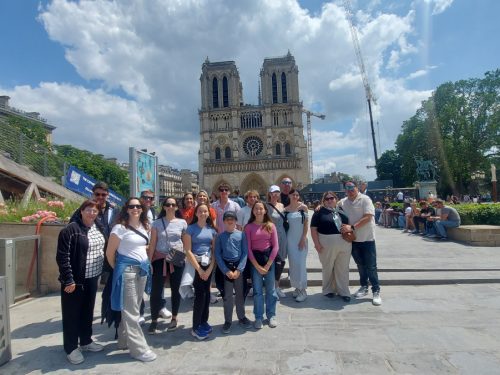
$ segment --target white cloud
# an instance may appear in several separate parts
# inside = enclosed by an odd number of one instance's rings
[[[423,0],[427,3],[433,5],[432,15],[437,15],[444,12],[445,10],[451,6],[454,0]]]
[[[165,1],[161,0],[135,1],[75,1],[54,0],[41,11],[40,18],[50,38],[64,46],[66,58],[84,79],[102,81],[102,89],[91,90],[62,83],[42,83],[37,87],[16,87],[8,93],[15,105],[39,111],[58,127],[54,134],[56,143],[70,143],[126,161],[129,146],[145,147],[158,153],[161,162],[196,169],[199,133],[198,110],[200,103],[199,78],[203,61],[208,56],[211,61],[235,60],[243,83],[245,103],[256,103],[259,71],[265,57],[283,55],[290,49],[298,64],[301,95],[305,108],[318,104],[332,125],[339,121],[352,123],[353,129],[348,132],[313,133],[314,154],[344,172],[359,174],[369,160],[354,162],[342,155],[324,156],[323,149],[353,147],[346,154],[359,157],[359,149],[371,150],[365,132],[367,121],[366,102],[347,21],[343,9],[335,3],[324,4],[320,14],[311,15],[294,0],[257,1],[207,0]],[[384,65],[395,67],[417,50],[407,39],[413,31],[414,11],[410,9],[404,16],[376,11],[356,13],[359,35],[366,66],[373,90],[379,99],[375,109],[376,119],[386,131],[383,144],[391,147],[403,120],[409,118],[428,92],[407,90],[403,78],[392,78],[382,74]],[[123,90],[127,99],[114,95],[114,89]]]

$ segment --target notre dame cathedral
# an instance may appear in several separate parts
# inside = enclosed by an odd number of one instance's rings
[[[207,59],[202,65],[201,84],[200,137],[199,165],[200,187],[213,192],[222,181],[228,183],[232,189],[238,189],[243,193],[253,188],[263,195],[271,184],[278,184],[285,177],[291,178],[295,187],[300,188],[309,183],[309,172],[307,146],[304,136],[302,118],[302,104],[299,97],[298,70],[294,57],[288,52],[287,56],[265,59],[260,72],[259,105],[244,105],[241,83],[235,61],[211,62]]]

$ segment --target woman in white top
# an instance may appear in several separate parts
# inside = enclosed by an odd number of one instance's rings
[[[145,362],[156,360],[156,354],[149,348],[139,323],[139,307],[146,284],[150,274],[150,263],[147,252],[147,247],[149,243],[149,225],[146,209],[137,198],[129,198],[121,210],[117,220],[118,224],[113,227],[109,240],[106,255],[109,263],[114,270],[111,298],[111,308],[116,311],[121,311],[121,320],[118,332],[118,347],[123,350],[128,348],[132,357]]]
[[[169,277],[171,293],[172,315],[171,321],[167,330],[172,331],[177,328],[177,315],[179,310],[181,297],[179,291],[181,281],[185,263],[183,259],[172,257],[173,251],[181,251],[184,255],[184,243],[182,239],[188,225],[184,219],[175,217],[177,205],[175,197],[167,197],[163,202],[161,211],[158,216],[158,219],[153,222],[151,230],[151,243],[149,247],[149,256],[152,262],[153,275],[152,278],[152,288],[150,301],[151,309],[151,317],[152,321],[148,330],[149,335],[157,333],[157,320],[160,314],[162,293],[166,278]]]
[[[302,209],[303,205],[300,201],[300,196],[297,190],[293,189],[289,192],[290,204],[285,209],[285,215],[290,227],[287,232],[287,248],[289,263],[289,273],[291,286],[296,289],[293,294],[297,302],[302,302],[306,300],[307,296],[306,290],[307,286],[307,274],[306,263],[308,248],[307,244],[308,218],[307,212]]]

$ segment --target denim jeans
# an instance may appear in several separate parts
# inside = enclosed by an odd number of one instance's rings
[[[265,293],[266,315],[268,319],[276,315],[276,307],[277,297],[275,289],[275,265],[274,262],[265,276],[261,275],[252,265],[253,300],[254,298],[254,314],[256,319],[263,319],[264,309],[264,298],[263,289],[265,286]]]
[[[352,256],[357,266],[360,278],[360,285],[368,288],[368,281],[370,281],[372,288],[372,292],[379,292],[380,288],[377,269],[376,258],[376,250],[375,241],[367,241],[363,242],[352,242]]]
[[[438,235],[442,237],[447,238],[447,235],[446,228],[455,228],[459,226],[461,222],[457,221],[453,221],[447,220],[441,221],[443,220],[439,220],[434,222],[434,227]]]

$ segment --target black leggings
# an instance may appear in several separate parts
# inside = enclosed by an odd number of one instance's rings
[[[275,259],[275,281],[279,282],[285,267],[286,261],[282,259],[281,258],[278,254]]]
[[[193,311],[193,329],[196,329],[202,323],[208,322],[209,314],[210,297],[211,275],[209,276],[207,280],[202,280],[200,277],[198,272],[196,272],[193,282],[194,291],[195,293]],[[204,271],[210,266],[205,266],[199,265]]]
[[[180,267],[174,266],[173,272],[170,271],[170,263],[165,264],[167,276],[163,275],[164,259],[159,259],[152,262],[153,273],[152,276],[152,286],[150,299],[151,311],[151,316],[152,320],[158,320],[159,312],[165,305],[165,301],[163,297],[163,293],[166,276],[170,277],[171,300],[172,308],[172,315],[176,316],[179,310],[181,297],[179,291],[181,281],[184,268],[184,266]]]

